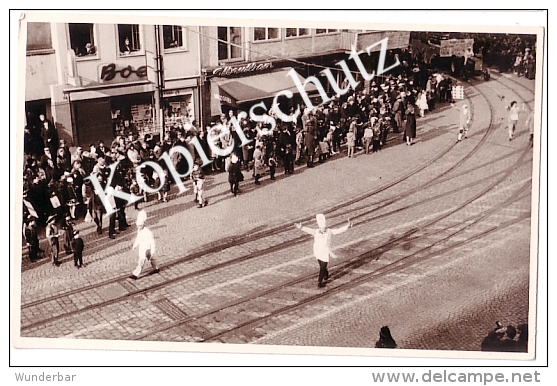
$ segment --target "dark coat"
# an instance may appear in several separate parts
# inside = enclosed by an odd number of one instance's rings
[[[235,183],[240,182],[244,180],[243,174],[241,170],[241,164],[239,161],[234,163],[231,162],[229,168],[228,172],[229,174],[228,179],[229,183]]]
[[[406,117],[406,125],[405,130],[406,136],[412,138],[416,138],[416,119],[414,113],[408,113]]]
[[[72,247],[74,254],[81,255],[84,249],[84,244],[83,240],[79,237],[78,238],[74,238],[72,241]]]
[[[304,138],[304,143],[307,148],[309,152],[313,153],[316,143],[316,130],[314,126],[309,126]]]

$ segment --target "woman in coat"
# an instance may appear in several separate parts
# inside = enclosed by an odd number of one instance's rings
[[[257,144],[255,150],[253,154],[254,164],[254,170],[253,175],[255,179],[255,183],[256,185],[260,185],[260,184],[259,180],[265,169],[264,164],[264,160],[263,155],[260,144]]]
[[[412,141],[416,136],[416,125],[415,108],[414,104],[409,103],[406,112],[406,119],[405,123],[406,125],[405,129],[405,133],[407,145],[412,145]]]
[[[306,149],[308,158],[307,161],[307,167],[313,167],[313,158],[315,153],[316,133],[316,129],[314,125],[313,121],[309,120],[306,124],[307,131],[304,138],[304,142]]]
[[[241,170],[242,169],[242,165],[240,161],[238,156],[234,153],[230,157],[230,162],[228,166],[228,172],[229,174],[228,179],[230,186],[231,193],[235,196],[239,193],[239,183],[244,180],[243,174]]]

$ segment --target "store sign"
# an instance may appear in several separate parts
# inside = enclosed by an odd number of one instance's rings
[[[237,75],[252,72],[261,71],[274,68],[271,62],[266,63],[252,63],[242,66],[229,66],[221,67],[217,68],[212,71],[212,75],[221,77],[226,76],[233,75]]]
[[[101,82],[120,81],[126,82],[127,81],[131,81],[142,80],[147,77],[147,66],[142,66],[135,69],[129,65],[128,66],[119,68],[114,63],[110,63],[110,64],[102,66],[99,78]]]
[[[187,95],[191,95],[191,91],[186,90],[182,89],[176,89],[172,90],[164,90],[163,93],[163,97],[169,97]]]
[[[440,51],[440,57],[448,57],[455,56],[460,57],[469,56],[473,56],[473,51],[474,39],[452,39],[448,40],[441,40]]]
[[[225,102],[229,104],[232,104],[232,100],[231,98],[220,94],[214,93],[213,96],[216,99],[220,100],[221,102]]]

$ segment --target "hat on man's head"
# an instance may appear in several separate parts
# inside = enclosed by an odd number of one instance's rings
[[[146,210],[141,210],[138,214],[136,222],[136,225],[144,225],[144,224],[147,219],[147,215],[145,211]]]
[[[52,222],[56,219],[56,215],[52,214],[54,215],[50,215],[47,220],[46,223],[48,224]]]
[[[79,236],[79,231],[77,230],[73,232],[73,235],[74,237]]]
[[[316,216],[316,220],[319,227],[321,228],[325,228],[326,226],[326,220],[324,215],[322,214],[317,214]]]

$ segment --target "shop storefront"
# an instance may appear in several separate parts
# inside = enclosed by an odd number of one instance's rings
[[[173,128],[186,128],[190,125],[198,124],[197,120],[199,115],[198,108],[197,79],[191,79],[171,82],[167,81],[162,94],[161,108],[163,108],[165,132]]]
[[[290,108],[302,103],[299,91],[294,81],[293,76],[297,78],[298,82],[303,85],[306,79],[290,67],[283,68],[277,68],[258,73],[241,76],[237,76],[238,73],[243,74],[247,72],[230,70],[226,72],[219,68],[213,71],[220,75],[211,78],[209,91],[207,91],[210,116],[213,120],[221,114],[227,114],[230,109],[244,111],[248,114],[253,105],[263,102],[267,109],[271,108],[276,95],[284,91],[289,91],[294,95],[291,99],[282,94],[276,99],[282,111],[287,114]],[[308,83],[305,89],[308,94],[314,94],[318,91],[312,83]],[[255,113],[259,115],[266,113],[261,109]],[[258,68],[247,65],[239,68]],[[264,69],[272,68],[274,66],[270,65]],[[237,75],[229,77],[224,74]]]
[[[74,130],[77,143],[82,146],[87,146],[91,143],[96,143],[101,140],[107,142],[112,141],[116,136],[133,134],[142,137],[147,133],[152,134],[158,132],[155,122],[153,94],[153,87],[151,83],[139,84],[93,90],[89,89],[83,90],[75,90],[70,93]]]
[[[155,87],[151,82],[124,83],[116,86],[94,87],[67,90],[71,102],[74,131],[77,144],[84,146],[100,141],[111,142],[115,137],[120,135],[127,136],[131,134],[141,139],[150,134],[156,139],[160,138],[160,126],[155,106]],[[164,116],[164,123],[165,131],[173,127],[184,127],[188,123],[192,123],[196,119],[195,102],[195,89],[190,87],[163,90],[161,101],[161,109]]]

